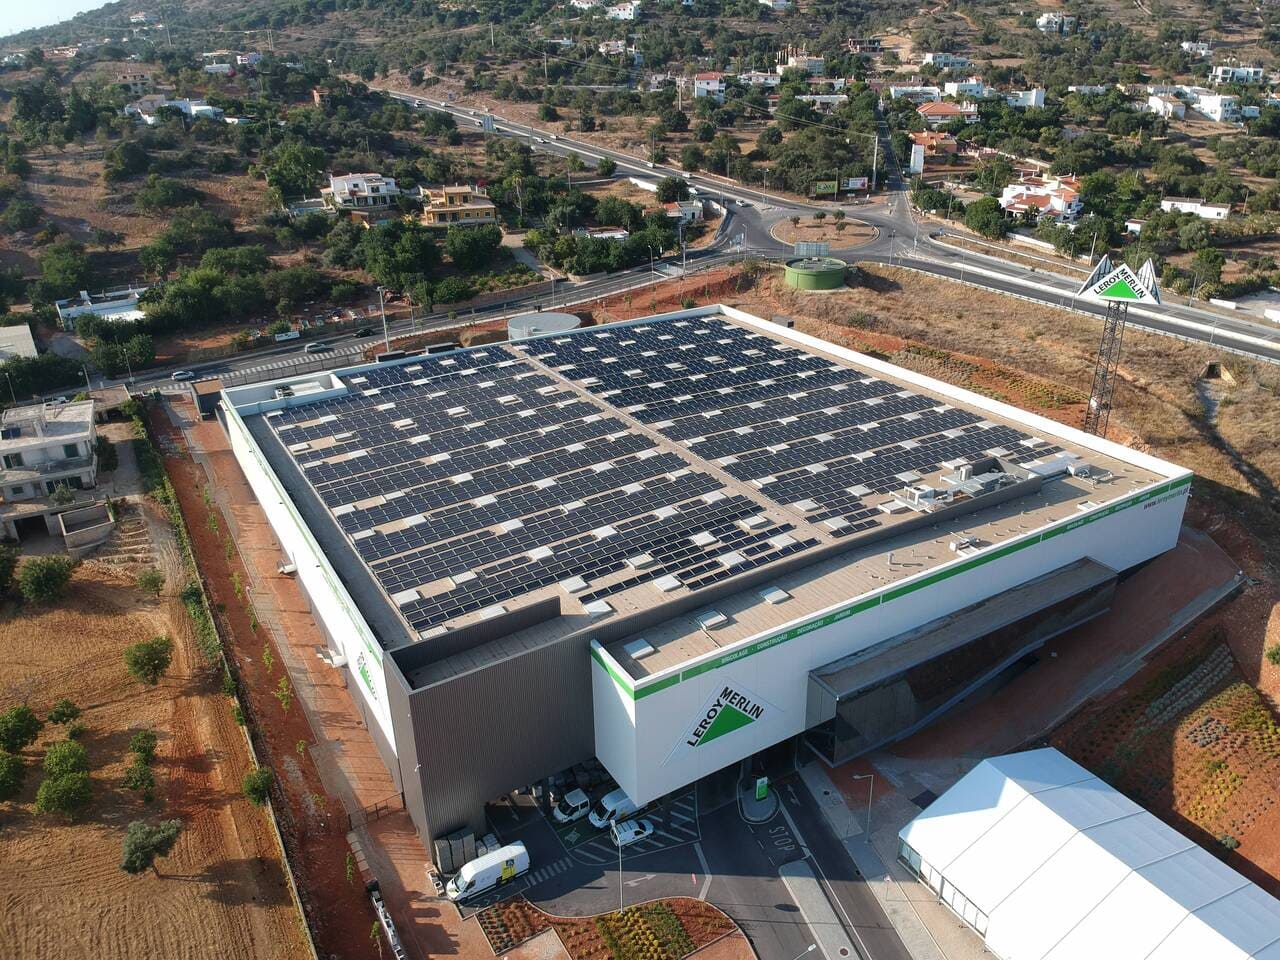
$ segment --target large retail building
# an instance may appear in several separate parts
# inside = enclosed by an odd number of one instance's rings
[[[241,465],[330,643],[326,659],[345,674],[416,823],[428,839],[482,824],[485,802],[595,756],[641,804],[798,738],[835,763],[916,729],[1066,628],[1106,611],[1117,576],[1175,545],[1192,475],[1174,465],[727,307],[711,306],[629,322],[226,389],[219,413]]]

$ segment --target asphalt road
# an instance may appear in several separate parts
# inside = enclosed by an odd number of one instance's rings
[[[871,242],[852,249],[831,251],[847,259],[897,263],[923,272],[1042,302],[1103,315],[1105,307],[1075,301],[1073,280],[1029,269],[1007,261],[940,243],[913,216],[896,159],[889,152],[889,191],[881,201],[855,206],[851,215],[878,228],[879,235]],[[754,255],[780,257],[789,254],[791,247],[774,240],[769,230],[780,220],[795,214],[833,208],[835,204],[794,200],[704,174],[648,163],[628,154],[575,140],[494,116],[494,133],[528,140],[535,150],[562,155],[572,153],[592,162],[608,156],[620,171],[642,178],[682,177],[706,197],[731,200],[736,222],[726,228],[722,247],[740,240],[742,249]],[[1262,322],[1226,316],[1193,306],[1168,302],[1152,311],[1131,309],[1130,323],[1159,333],[1218,346],[1280,364],[1280,329]],[[452,114],[462,125],[481,125],[485,113],[458,105],[383,89],[387,95],[419,107]]]

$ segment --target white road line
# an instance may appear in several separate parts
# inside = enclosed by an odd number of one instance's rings
[[[694,849],[704,872],[705,879],[699,894],[699,899],[706,901],[711,882],[714,878],[699,841],[694,844]]]

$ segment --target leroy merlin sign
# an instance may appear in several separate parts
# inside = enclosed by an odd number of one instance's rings
[[[764,715],[764,706],[731,686],[724,686],[720,693],[709,702],[684,742],[691,747],[701,746],[753,723]]]
[[[1154,266],[1150,260],[1137,273],[1125,263],[1113,266],[1108,257],[1104,255],[1080,289],[1078,295],[1097,301],[1108,302],[1157,304],[1161,302],[1155,278]]]

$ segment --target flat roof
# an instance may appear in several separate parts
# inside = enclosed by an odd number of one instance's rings
[[[37,351],[30,326],[26,323],[5,327],[0,327],[0,359],[16,356],[29,357],[37,357]]]
[[[425,643],[460,629],[493,627],[494,640],[424,668],[414,683],[470,668],[579,631],[598,633],[626,672],[639,679],[951,560],[978,553],[1010,537],[1168,479],[1157,462],[1101,441],[1071,442],[1049,432],[1049,422],[726,308],[717,307],[297,378],[294,397],[275,402],[270,384],[226,391],[386,648]],[[674,614],[642,632],[653,652],[635,660],[623,648],[636,634],[627,625],[667,608]],[[561,614],[502,631],[503,619],[551,599]],[[695,615],[712,602],[725,620],[711,626]],[[771,603],[758,593],[765,581],[788,595]]]
[[[57,442],[68,442],[87,436],[94,421],[95,401],[91,399],[64,403],[47,402],[7,408],[0,417],[0,425],[7,431],[14,428],[19,431],[16,435],[0,437],[0,450],[7,451],[44,447]]]

